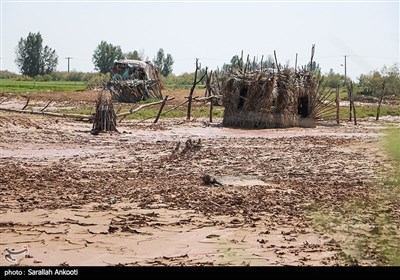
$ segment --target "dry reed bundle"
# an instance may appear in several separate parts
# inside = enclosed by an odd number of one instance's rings
[[[296,73],[293,69],[286,68],[276,72],[269,70],[260,70],[250,73],[245,73],[231,74],[223,78],[221,90],[225,108],[223,121],[223,125],[248,128],[278,128],[298,126],[314,126],[314,114],[316,105],[319,82],[316,76],[312,72],[304,70]],[[307,108],[302,110],[301,106]]]
[[[111,96],[103,91],[97,95],[96,106],[96,112],[94,117],[92,130],[91,133],[93,134],[97,134],[102,131],[117,131],[116,126],[116,115],[113,106]]]

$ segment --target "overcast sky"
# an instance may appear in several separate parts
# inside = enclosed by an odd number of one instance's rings
[[[276,49],[279,62],[284,64],[290,59],[290,65],[294,65],[296,51],[299,55],[299,65],[306,64],[310,58],[311,45],[316,44],[315,60],[319,63],[324,73],[332,68],[335,72],[344,73],[344,55],[348,55],[347,64],[347,74],[354,79],[361,74],[399,61],[399,2],[347,2],[288,1],[284,3],[269,1],[224,2],[198,1],[155,1],[151,3],[130,1],[23,1],[1,0],[1,70],[19,71],[14,62],[17,43],[21,37],[26,38],[29,32],[41,32],[45,44],[56,50],[59,57],[58,71],[67,71],[67,56],[74,57],[71,61],[71,70],[93,72],[92,56],[95,48],[103,40],[116,45],[120,45],[123,51],[144,50],[145,55],[152,59],[160,47],[167,53],[171,53],[175,61],[173,68],[175,74],[194,71],[195,58],[199,58],[202,65],[214,69],[221,66],[243,50],[252,57],[272,54]]]

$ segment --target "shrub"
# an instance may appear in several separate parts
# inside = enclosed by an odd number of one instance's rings
[[[19,77],[20,75],[17,74],[9,71],[7,70],[3,70],[5,71],[0,71],[0,79],[15,79]]]
[[[105,74],[101,74],[99,73],[90,78],[87,82],[87,88],[92,89],[98,87],[104,87],[110,79],[110,77],[109,73]]]
[[[31,81],[35,80],[31,77],[24,75],[20,76],[19,76],[14,79],[17,81]]]

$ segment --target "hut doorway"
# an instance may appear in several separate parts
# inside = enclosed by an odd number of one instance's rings
[[[306,118],[309,114],[309,101],[308,96],[301,96],[303,97],[298,97],[298,115],[302,117],[302,118]]]
[[[248,93],[248,88],[249,87],[245,86],[241,88],[239,95],[239,100],[237,108],[238,110],[242,110],[244,106],[244,103]]]

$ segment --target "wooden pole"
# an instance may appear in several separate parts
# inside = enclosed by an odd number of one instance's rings
[[[94,117],[93,115],[89,115],[73,114],[69,114],[59,113],[40,111],[26,110],[14,109],[4,108],[0,108],[1,111],[5,111],[21,113],[33,114],[50,116],[59,117],[63,117],[81,119],[93,119]]]
[[[349,121],[352,121],[352,94],[351,90],[348,90],[349,102]]]
[[[240,66],[240,71],[243,71],[243,50],[241,51]]]
[[[162,101],[158,101],[151,103],[143,104],[135,108],[133,108],[127,112],[116,114],[117,117],[124,117],[128,115],[132,114],[146,107],[163,103],[164,101],[163,99]],[[176,97],[172,97],[167,100],[168,101],[172,100]],[[123,119],[119,120],[122,121],[122,120]]]
[[[313,43],[311,52],[310,67],[310,71],[314,70],[312,69],[313,65],[313,59],[315,51],[315,43],[314,45]]]
[[[339,117],[340,113],[340,108],[339,91],[339,86],[337,86],[336,91],[336,96],[335,100],[336,106],[336,121],[339,126],[340,123]]]
[[[357,125],[356,115],[356,111],[354,101],[353,87],[353,83],[351,80],[350,85],[349,93],[351,97],[350,99],[350,103],[351,107],[349,108],[352,108],[354,119],[354,124]]]
[[[27,97],[27,99],[26,103],[22,109],[20,110],[25,110],[29,103],[30,99],[30,97]]]
[[[154,123],[157,123],[160,117],[162,111],[168,99],[168,95],[166,96],[165,97],[162,103],[161,104],[160,109],[154,121]]]
[[[297,70],[297,63],[298,57],[298,53],[296,53],[295,66],[295,74]]]
[[[193,93],[197,84],[201,82],[207,74],[208,68],[206,67],[204,75],[198,80],[197,79],[197,74],[200,69],[198,62],[198,58],[196,58],[196,69],[195,74],[194,81],[189,93],[188,100],[188,101],[187,120],[190,121],[191,117],[193,95]]]
[[[50,100],[45,106],[46,107],[44,107],[39,111],[44,111],[53,101],[54,100]]]
[[[280,72],[280,71],[277,59],[276,52],[274,49],[274,56],[277,69],[278,72]]]
[[[188,100],[187,118],[188,122],[191,118],[192,102],[193,94],[196,84],[197,79],[198,65],[198,58],[196,58],[196,68],[195,72],[194,81],[189,93]]]
[[[385,80],[383,83],[382,90],[379,101],[377,109],[376,120],[377,121],[379,120],[380,112],[381,103],[382,103],[384,95],[385,85]]]
[[[180,107],[188,102],[188,100],[185,101],[175,106],[174,107],[167,110],[161,113],[161,115],[164,115],[171,111],[172,111]],[[149,119],[155,118],[157,116],[152,116],[148,117],[144,119],[143,119],[138,123],[143,122]],[[171,100],[170,98],[169,100]]]
[[[356,125],[357,125],[356,112],[355,103],[353,98],[352,104],[353,103],[352,105],[353,109],[354,123]]]
[[[209,118],[211,124],[213,121],[213,97],[211,97],[210,102],[210,111]]]
[[[352,121],[352,97],[352,93],[349,89],[347,83],[347,55],[344,55],[344,63],[345,79],[345,84],[347,85],[348,91],[349,107],[349,121]]]

